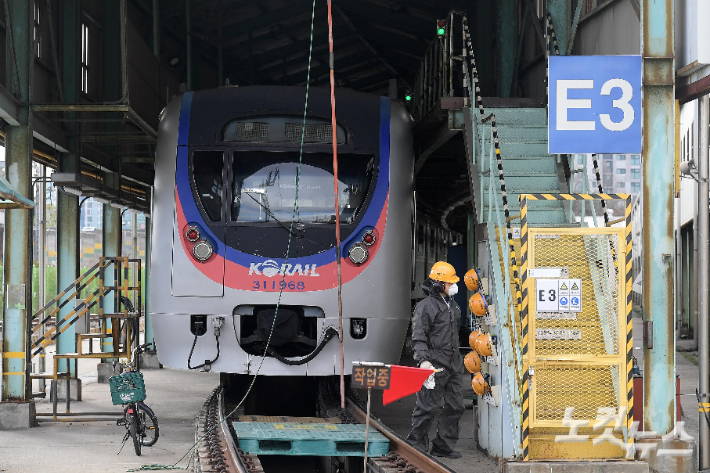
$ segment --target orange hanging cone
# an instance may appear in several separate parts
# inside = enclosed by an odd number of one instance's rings
[[[423,384],[429,376],[435,372],[433,369],[425,369],[405,366],[391,365],[390,388],[383,391],[383,405],[386,405],[399,399],[417,392],[421,389]]]

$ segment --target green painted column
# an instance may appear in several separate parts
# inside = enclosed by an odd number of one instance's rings
[[[31,273],[29,247],[29,211],[23,209],[5,210],[5,237],[3,317],[2,367],[2,387],[0,401],[30,401],[31,391],[29,380],[30,364],[29,353],[28,312],[31,308],[29,279]],[[12,13],[12,19],[7,25],[13,39],[14,52],[10,41],[6,42],[6,83],[21,102],[28,103],[31,97],[32,71],[31,34],[32,13],[28,2],[21,0],[5,0]],[[28,106],[19,108],[19,126],[6,128],[6,176],[11,185],[25,198],[34,198],[31,191],[32,115]],[[12,59],[14,55],[16,67]]]
[[[566,53],[570,39],[571,31],[571,26],[573,14],[572,2],[569,0],[548,0],[547,4],[547,8],[552,18],[554,28],[560,51],[563,55]]]
[[[79,197],[74,195],[69,195],[60,191],[58,195],[57,210],[57,281],[56,294],[62,291],[70,285],[78,278],[80,273],[79,262],[79,222],[80,218]],[[76,353],[75,325],[71,325],[62,332],[56,342],[56,353]],[[74,152],[60,155],[58,166],[60,172],[79,172],[79,160]],[[61,322],[75,307],[74,296],[60,311],[57,316],[57,323]],[[59,371],[67,371],[66,360],[60,360]],[[76,367],[76,363],[69,363],[73,375]],[[64,302],[69,297],[65,297],[60,300]],[[65,327],[67,323],[62,323],[61,328]]]
[[[498,97],[509,97],[513,80],[513,76],[515,63],[515,54],[516,44],[515,37],[516,27],[515,4],[515,0],[498,0],[498,34],[499,38],[498,45]]]
[[[145,339],[144,343],[154,343],[154,334],[151,321],[150,312],[150,257],[152,245],[151,228],[151,218],[146,216],[145,229],[146,233],[145,256],[145,273],[143,284],[145,288],[143,301],[145,305]],[[152,346],[153,350],[155,350],[155,345]]]
[[[655,431],[660,437],[674,429],[676,414],[675,397],[675,330],[674,291],[675,286],[673,217],[675,136],[674,55],[674,0],[658,0],[651,2],[641,2],[641,53],[643,57],[642,118],[643,137],[642,141],[643,171],[642,197],[643,213],[643,319],[653,323],[653,347],[644,346],[644,411],[645,431]],[[702,397],[706,387],[700,379],[700,392]],[[650,468],[655,468],[654,461],[662,461],[657,457],[651,459]],[[704,423],[700,423],[701,438]]]
[[[103,212],[102,235],[103,236],[102,253],[105,257],[111,256],[112,257],[121,256],[122,242],[122,235],[121,208],[112,207],[110,204],[103,204]],[[104,313],[115,313],[115,291],[111,291],[104,299],[103,304],[103,309]],[[107,186],[114,188],[120,188],[120,179],[118,173],[105,173],[104,182]],[[114,276],[114,272],[115,266],[112,264],[107,267],[104,273],[104,285],[109,286],[117,285]],[[102,343],[102,351],[107,352],[113,351],[112,346],[113,342],[112,338],[105,338]],[[112,326],[110,320],[106,320],[106,327],[110,330]]]
[[[66,194],[58,191],[57,214],[57,294],[72,283],[79,277],[79,222],[80,216],[79,197]],[[62,78],[64,98],[69,103],[77,103],[79,99],[80,17],[80,9],[79,0],[67,0],[60,3],[62,27]],[[68,143],[69,152],[61,155],[58,161],[58,171],[63,172],[81,173],[77,138],[71,137]],[[56,347],[57,353],[76,353],[75,328],[73,324],[59,336]],[[58,321],[63,319],[76,305],[70,302],[58,312]],[[76,123],[69,122],[67,128],[70,133],[76,130]],[[60,360],[59,370],[67,370],[66,361]],[[70,368],[74,374],[76,363],[70,363]],[[67,113],[68,118],[76,117],[75,113]]]

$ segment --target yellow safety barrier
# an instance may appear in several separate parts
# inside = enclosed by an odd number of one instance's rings
[[[522,346],[523,375],[522,418],[524,460],[545,459],[594,459],[623,458],[634,439],[628,437],[633,417],[631,287],[631,202],[629,196],[613,194],[529,194],[520,196],[521,214]],[[530,201],[555,200],[602,200],[625,200],[625,227],[575,228],[530,228],[527,219]],[[614,429],[613,441],[592,441],[593,437],[605,433],[594,429],[594,424],[609,418],[620,421],[621,429]],[[570,440],[573,424],[581,437]]]

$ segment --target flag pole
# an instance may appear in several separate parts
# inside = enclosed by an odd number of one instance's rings
[[[372,388],[368,386],[367,407],[366,423],[365,434],[365,445],[364,464],[364,468],[363,472],[367,473],[368,453],[369,430],[370,416],[371,398],[371,394]]]

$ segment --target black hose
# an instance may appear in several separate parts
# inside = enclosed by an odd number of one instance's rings
[[[216,335],[216,339],[217,353],[216,357],[212,360],[196,366],[191,366],[191,357],[192,357],[198,336],[199,335],[195,335],[191,350],[188,359],[188,369],[196,369],[203,368],[207,364],[211,364],[215,363],[218,359],[220,355],[220,350],[219,335]]]
[[[267,347],[266,352],[284,364],[292,366],[302,365],[314,359],[322,350],[329,341],[338,335],[338,331],[333,327],[329,327],[326,331],[323,338],[314,351],[305,357],[298,360],[291,360],[287,359],[273,350],[271,347]]]

